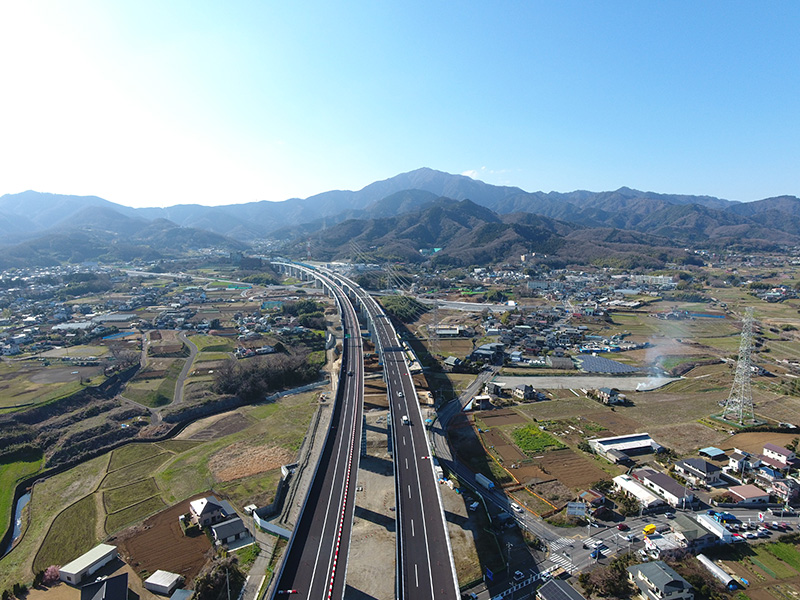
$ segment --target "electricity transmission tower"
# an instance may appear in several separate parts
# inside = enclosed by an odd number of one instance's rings
[[[745,420],[754,421],[754,414],[751,384],[751,356],[753,344],[753,307],[747,307],[743,322],[738,360],[733,384],[722,415],[723,419],[737,422],[741,425]]]

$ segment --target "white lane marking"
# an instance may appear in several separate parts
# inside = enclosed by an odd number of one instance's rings
[[[416,587],[419,587],[419,582],[418,575],[417,564],[415,563],[414,567],[415,573]]]
[[[403,444],[405,447],[406,443],[406,439],[405,437],[401,438],[403,439]]]
[[[412,497],[411,492],[411,487],[412,486],[408,485],[408,490],[409,500]]]
[[[405,464],[407,470],[408,468],[408,460],[409,459],[405,458]]]
[[[411,532],[413,538],[415,536],[414,527],[414,522],[412,518],[411,523]]]

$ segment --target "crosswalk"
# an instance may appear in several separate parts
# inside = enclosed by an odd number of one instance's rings
[[[561,537],[556,540],[550,543],[549,546],[551,552],[556,552],[562,550],[563,548],[573,546],[574,540],[569,538]]]
[[[566,571],[571,575],[575,572],[575,568],[569,558],[565,557],[562,553],[552,554],[552,552],[548,560],[558,566],[562,568]]]

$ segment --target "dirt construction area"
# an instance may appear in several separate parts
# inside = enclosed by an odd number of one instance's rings
[[[141,524],[123,532],[110,542],[117,546],[122,557],[137,573],[152,573],[160,569],[183,575],[186,581],[193,580],[206,562],[206,554],[211,548],[211,544],[207,536],[202,532],[194,536],[185,536],[179,522],[179,516],[189,511],[189,499],[149,518]],[[204,497],[204,493],[191,499]]]

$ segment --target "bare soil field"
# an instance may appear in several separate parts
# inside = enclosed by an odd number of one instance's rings
[[[558,481],[550,481],[530,486],[531,490],[548,501],[560,508],[566,505],[566,503],[572,501],[576,496],[575,492]]]
[[[252,422],[239,412],[235,412],[210,424],[206,427],[192,434],[188,439],[197,440],[204,440],[204,441],[217,439],[243,430],[252,425]]]
[[[730,450],[737,448],[752,453],[762,453],[764,443],[772,443],[777,445],[784,446],[789,443],[795,438],[800,437],[800,430],[794,433],[749,432],[736,434],[720,442],[719,447],[724,450]]]
[[[78,381],[82,379],[89,379],[103,373],[103,367],[99,366],[93,367],[75,367],[53,368],[45,368],[29,377],[29,381],[33,383],[49,384],[56,383],[64,383],[72,381]]]
[[[501,410],[477,412],[476,415],[480,420],[484,422],[487,427],[493,427],[505,425],[512,425],[526,423],[530,421],[513,409],[503,409]]]
[[[206,554],[211,548],[211,544],[207,536],[202,533],[193,537],[184,536],[179,521],[179,515],[187,513],[190,501],[186,500],[145,520],[142,524],[126,530],[109,541],[118,547],[121,557],[138,573],[152,573],[159,569],[181,574],[185,577],[186,581],[191,581],[199,573],[206,561]],[[205,494],[192,498],[204,497]]]
[[[554,476],[545,472],[537,464],[527,463],[510,469],[510,473],[521,483],[525,485],[530,485],[547,481],[553,480]]]
[[[294,453],[284,448],[272,446],[256,446],[249,442],[242,441],[222,449],[211,457],[208,463],[208,467],[218,481],[225,482],[266,472],[270,470],[279,468],[281,465],[291,463],[294,459]]]
[[[562,449],[545,453],[538,462],[544,472],[555,476],[566,486],[573,489],[584,489],[599,480],[607,477],[606,473],[596,466],[588,459],[576,453],[570,449]]]
[[[606,428],[609,432],[602,432],[602,437],[608,437],[627,434],[636,432],[639,426],[638,422],[624,416],[617,412],[612,412],[609,410],[602,410],[604,411],[592,412],[584,415],[585,419],[592,421]]]
[[[527,458],[524,454],[505,437],[500,431],[494,430],[490,430],[481,434],[486,447],[497,453],[504,462],[511,463],[523,460]]]

